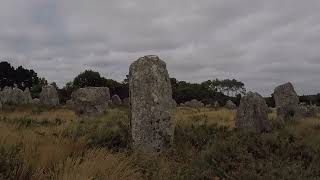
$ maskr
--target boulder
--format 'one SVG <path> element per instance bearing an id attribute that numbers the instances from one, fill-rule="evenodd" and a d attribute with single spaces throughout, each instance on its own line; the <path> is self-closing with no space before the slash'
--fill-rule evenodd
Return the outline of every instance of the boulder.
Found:
<path id="1" fill-rule="evenodd" d="M 71 100 L 67 100 L 66 102 L 66 106 L 72 108 L 73 106 L 73 101 Z"/>
<path id="2" fill-rule="evenodd" d="M 43 105 L 47 106 L 54 107 L 59 105 L 59 98 L 58 93 L 55 87 L 50 85 L 47 85 L 42 87 L 42 90 L 40 94 L 40 104 Z"/>
<path id="3" fill-rule="evenodd" d="M 205 106 L 202 102 L 195 99 L 190 100 L 192 101 L 188 101 L 184 103 L 185 105 L 185 106 L 193 108 L 203 108 Z"/>
<path id="4" fill-rule="evenodd" d="M 36 105 L 40 105 L 40 99 L 36 98 L 34 98 L 31 103 L 31 104 Z"/>
<path id="5" fill-rule="evenodd" d="M 130 104 L 129 99 L 130 98 L 124 98 L 122 103 L 124 104 L 122 105 L 129 106 L 129 102 Z"/>
<path id="6" fill-rule="evenodd" d="M 111 101 L 112 105 L 118 105 L 118 106 L 122 104 L 121 98 L 117 95 L 113 95 L 111 98 Z"/>
<path id="7" fill-rule="evenodd" d="M 234 101 L 228 100 L 225 105 L 225 108 L 230 109 L 235 109 L 238 107 L 232 102 Z"/>
<path id="8" fill-rule="evenodd" d="M 274 93 L 274 98 L 277 111 L 277 121 L 283 124 L 285 121 L 290 120 L 294 118 L 298 115 L 299 111 L 298 105 L 299 103 L 299 99 L 297 94 L 294 89 L 293 85 L 290 83 L 286 83 L 275 88 Z"/>
<path id="9" fill-rule="evenodd" d="M 267 132 L 271 131 L 271 129 L 268 118 L 268 107 L 265 101 L 261 95 L 257 93 L 254 93 L 250 92 L 243 97 L 241 99 L 240 105 L 237 111 L 236 118 L 236 128 L 239 129 L 248 131 L 261 132 Z"/>
<path id="10" fill-rule="evenodd" d="M 101 114 L 105 112 L 106 112 L 108 105 L 108 101 L 106 100 L 110 99 L 110 97 L 109 88 L 105 87 L 88 87 L 84 88 L 81 88 L 73 92 L 71 96 L 72 98 L 73 105 L 72 106 L 73 110 L 75 111 L 77 115 L 81 115 L 83 114 L 87 115 L 96 114 Z"/>
<path id="11" fill-rule="evenodd" d="M 3 104 L 18 105 L 22 105 L 31 103 L 31 97 L 30 92 L 28 88 L 25 91 L 25 92 L 18 88 L 5 87 L 1 93 L 1 101 Z"/>
<path id="12" fill-rule="evenodd" d="M 150 55 L 139 58 L 138 60 L 131 64 L 129 71 L 129 83 L 130 105 L 130 111 L 131 129 L 133 144 L 133 149 L 149 153 L 155 153 L 163 151 L 170 147 L 173 141 L 174 129 L 173 117 L 172 113 L 173 107 L 172 90 L 169 75 L 165 63 L 156 56 Z"/>

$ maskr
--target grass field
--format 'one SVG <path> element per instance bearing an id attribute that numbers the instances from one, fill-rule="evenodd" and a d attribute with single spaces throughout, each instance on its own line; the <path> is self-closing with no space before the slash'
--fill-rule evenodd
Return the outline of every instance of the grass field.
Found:
<path id="1" fill-rule="evenodd" d="M 100 116 L 79 118 L 71 111 L 66 108 L 62 108 L 51 110 L 27 107 L 20 108 L 6 108 L 0 115 L 0 179 L 28 179 L 81 180 L 106 179 L 110 180 L 133 179 L 229 179 L 320 179 L 320 117 L 304 119 L 286 124 L 285 128 L 276 127 L 275 113 L 269 114 L 273 127 L 273 132 L 268 134 L 256 134 L 234 131 L 234 121 L 235 111 L 226 110 L 178 108 L 175 113 L 175 135 L 173 148 L 158 156 L 136 154 L 130 150 L 130 139 L 128 113 L 126 108 L 114 108 L 104 115 Z"/>

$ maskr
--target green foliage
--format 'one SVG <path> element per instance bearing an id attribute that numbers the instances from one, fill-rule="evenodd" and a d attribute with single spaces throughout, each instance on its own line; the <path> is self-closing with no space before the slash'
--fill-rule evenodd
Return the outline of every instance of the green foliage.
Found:
<path id="1" fill-rule="evenodd" d="M 39 77 L 38 77 L 36 72 L 32 70 L 26 69 L 21 66 L 15 68 L 5 61 L 1 62 L 0 63 L 0 87 L 3 88 L 6 86 L 12 87 L 17 84 L 18 88 L 23 89 L 27 87 L 30 88 L 34 85 L 39 84 Z"/>
<path id="2" fill-rule="evenodd" d="M 118 110 L 110 110 L 107 115 L 101 116 L 99 117 L 83 118 L 74 126 L 68 129 L 64 132 L 64 136 L 70 137 L 76 140 L 80 137 L 87 137 L 89 146 L 94 147 L 105 147 L 110 149 L 116 151 L 129 147 L 130 136 L 128 115 L 126 111 Z"/>
<path id="3" fill-rule="evenodd" d="M 9 179 L 7 180 L 13 179 L 12 174 L 18 170 L 17 168 L 21 165 L 21 160 L 19 156 L 18 158 L 18 154 L 20 150 L 21 149 L 19 145 L 15 145 L 1 144 L 0 149 L 0 179 Z"/>
<path id="4" fill-rule="evenodd" d="M 1 117 L 0 120 L 0 122 L 3 122 L 17 125 L 18 128 L 26 128 L 44 126 L 54 126 L 59 125 L 63 123 L 63 120 L 62 120 L 58 118 L 54 119 L 54 121 L 50 121 L 46 119 L 42 120 L 35 120 L 31 118 L 27 117 L 11 119 L 9 119 L 5 117 Z"/>

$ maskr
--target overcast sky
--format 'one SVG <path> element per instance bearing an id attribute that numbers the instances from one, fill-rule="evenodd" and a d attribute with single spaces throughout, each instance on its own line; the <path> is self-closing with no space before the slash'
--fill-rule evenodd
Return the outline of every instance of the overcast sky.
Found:
<path id="1" fill-rule="evenodd" d="M 320 92 L 320 0 L 165 0 L 28 0 L 2 0 L 0 8 L 0 58 L 10 61 L 14 66 L 21 65 L 33 69 L 48 80 L 57 82 L 60 87 L 86 69 L 98 70 L 104 77 L 122 80 L 128 72 L 129 64 L 143 55 L 156 54 L 166 62 L 170 75 L 180 80 L 195 82 L 218 78 L 234 78 L 243 81 L 249 90 L 256 91 L 264 95 L 269 95 L 276 85 L 289 81 L 293 82 L 299 94 L 310 94 Z"/>

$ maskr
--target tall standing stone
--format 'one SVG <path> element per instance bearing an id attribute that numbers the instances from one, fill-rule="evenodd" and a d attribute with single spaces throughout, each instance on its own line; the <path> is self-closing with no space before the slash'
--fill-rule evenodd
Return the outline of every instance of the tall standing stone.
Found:
<path id="1" fill-rule="evenodd" d="M 133 141 L 133 145 L 134 149 L 143 151 L 144 152 L 161 152 L 170 146 L 173 141 L 174 129 L 172 115 L 173 106 L 172 91 L 168 72 L 166 68 L 166 64 L 156 56 L 151 55 L 140 58 L 131 65 L 129 71 L 129 83 L 130 105 L 131 130 Z"/>
<path id="2" fill-rule="evenodd" d="M 299 97 L 298 96 L 294 89 L 293 85 L 290 82 L 279 86 L 275 88 L 274 93 L 274 98 L 277 110 L 277 118 L 280 123 L 284 123 L 284 122 L 293 118 L 297 116 L 298 114 Z"/>
<path id="3" fill-rule="evenodd" d="M 55 87 L 50 85 L 47 85 L 42 87 L 42 90 L 40 94 L 40 103 L 41 105 L 50 106 L 54 107 L 59 105 L 59 98 L 58 93 Z"/>
<path id="4" fill-rule="evenodd" d="M 236 119 L 236 128 L 239 129 L 250 131 L 259 132 L 267 132 L 271 131 L 271 128 L 268 119 L 268 107 L 265 101 L 261 95 L 257 93 L 255 93 L 249 92 L 248 94 L 241 98 L 241 100 L 239 108 L 237 112 Z"/>

